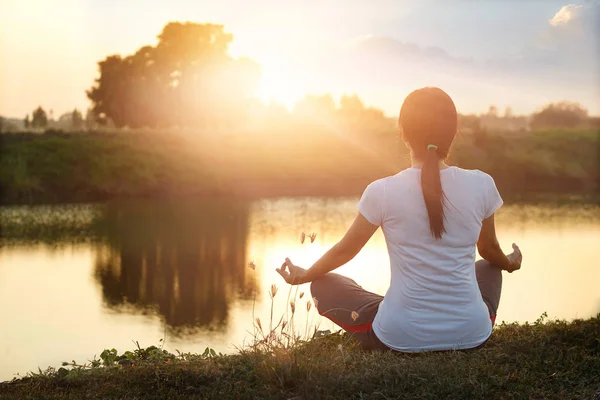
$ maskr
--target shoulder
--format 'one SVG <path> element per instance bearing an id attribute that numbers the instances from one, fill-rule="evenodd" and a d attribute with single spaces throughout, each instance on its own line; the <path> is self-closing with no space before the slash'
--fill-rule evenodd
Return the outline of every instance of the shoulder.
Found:
<path id="1" fill-rule="evenodd" d="M 478 174 L 485 187 L 490 188 L 495 188 L 496 184 L 494 178 L 490 175 L 484 172 L 479 170 L 475 170 Z"/>
<path id="2" fill-rule="evenodd" d="M 394 176 L 388 176 L 374 181 L 367 185 L 367 189 L 376 190 L 384 190 L 386 186 L 390 183 Z M 397 176 L 401 174 L 396 175 Z"/>
<path id="3" fill-rule="evenodd" d="M 398 175 L 394 175 L 392 176 L 388 176 L 374 181 L 367 185 L 365 189 L 363 194 L 363 198 L 366 197 L 373 198 L 377 198 L 383 201 L 387 196 L 388 191 L 394 189 L 390 189 L 390 185 L 393 181 L 398 179 Z"/>
<path id="4" fill-rule="evenodd" d="M 454 167 L 458 172 L 461 175 L 467 179 L 469 179 L 479 183 L 486 184 L 494 183 L 494 179 L 488 174 L 480 170 L 476 169 L 463 169 L 458 167 Z"/>
<path id="5" fill-rule="evenodd" d="M 383 178 L 372 182 L 367 185 L 363 193 L 363 198 L 381 198 L 385 197 L 386 187 L 386 182 L 387 178 Z"/>
<path id="6" fill-rule="evenodd" d="M 474 179 L 468 184 L 472 188 L 477 192 L 481 193 L 484 202 L 489 203 L 493 203 L 494 211 L 502 205 L 502 201 L 495 182 L 494 178 L 490 175 L 482 171 L 478 170 L 463 170 L 468 172 Z"/>

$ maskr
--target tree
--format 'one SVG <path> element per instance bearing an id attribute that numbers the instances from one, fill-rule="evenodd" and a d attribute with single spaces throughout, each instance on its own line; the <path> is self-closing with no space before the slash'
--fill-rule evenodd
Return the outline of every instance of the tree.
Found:
<path id="1" fill-rule="evenodd" d="M 508 105 L 505 109 L 504 114 L 504 118 L 512 118 L 513 116 L 512 108 L 509 106 Z"/>
<path id="2" fill-rule="evenodd" d="M 351 114 L 362 113 L 365 108 L 363 103 L 359 97 L 355 94 L 356 95 L 342 95 L 340 99 L 340 111 L 345 114 Z"/>
<path id="3" fill-rule="evenodd" d="M 45 128 L 48 124 L 48 119 L 46 113 L 42 108 L 40 105 L 36 110 L 33 111 L 32 116 L 31 126 L 36 129 L 40 128 L 41 129 Z"/>
<path id="4" fill-rule="evenodd" d="M 589 117 L 588 122 L 589 127 L 593 129 L 600 129 L 600 117 Z"/>
<path id="5" fill-rule="evenodd" d="M 345 129 L 361 129 L 362 122 L 366 109 L 360 98 L 356 95 L 342 95 L 339 102 L 340 106 L 338 114 Z"/>
<path id="6" fill-rule="evenodd" d="M 394 131 L 396 123 L 393 119 L 387 118 L 381 110 L 370 107 L 366 107 L 360 98 L 356 95 L 343 95 L 340 99 L 340 106 L 338 112 L 338 117 L 342 125 L 347 133 L 354 133 L 358 135 L 366 135 L 372 138 L 372 134 L 377 134 Z"/>
<path id="7" fill-rule="evenodd" d="M 497 107 L 494 105 L 490 105 L 488 111 L 487 115 L 493 117 L 497 117 L 498 113 Z"/>
<path id="8" fill-rule="evenodd" d="M 85 127 L 87 131 L 92 130 L 96 128 L 97 124 L 96 118 L 92 110 L 93 109 L 88 108 L 86 112 L 85 121 Z"/>
<path id="9" fill-rule="evenodd" d="M 3 117 L 0 117 L 0 132 L 8 133 L 9 132 L 16 132 L 20 130 L 19 127 L 12 122 L 8 119 Z"/>
<path id="10" fill-rule="evenodd" d="M 71 114 L 71 121 L 72 129 L 76 130 L 80 130 L 83 126 L 83 120 L 82 113 L 78 110 L 76 109 L 75 108 Z"/>
<path id="11" fill-rule="evenodd" d="M 99 62 L 100 76 L 93 87 L 86 92 L 92 103 L 92 112 L 100 123 L 104 123 L 110 118 L 117 127 L 152 127 L 178 125 L 194 126 L 205 125 L 215 119 L 236 121 L 247 106 L 260 78 L 260 66 L 249 59 L 233 59 L 227 52 L 233 36 L 224 32 L 223 25 L 172 22 L 166 25 L 158 37 L 159 41 L 155 47 L 145 45 L 134 54 L 124 57 L 113 55 Z"/>
<path id="12" fill-rule="evenodd" d="M 28 113 L 24 119 L 24 128 L 27 129 L 30 127 L 30 120 L 29 115 Z"/>
<path id="13" fill-rule="evenodd" d="M 330 117 L 336 112 L 336 106 L 333 97 L 329 94 L 324 95 L 307 95 L 296 103 L 294 107 L 294 113 L 299 115 L 308 116 Z"/>
<path id="14" fill-rule="evenodd" d="M 462 114 L 458 114 L 458 121 L 459 129 L 464 132 L 472 132 L 479 133 L 482 129 L 481 123 L 481 119 L 479 116 L 472 114 L 468 115 Z"/>
<path id="15" fill-rule="evenodd" d="M 570 128 L 576 127 L 586 122 L 588 118 L 588 111 L 580 106 L 580 104 L 566 101 L 564 101 L 557 103 L 551 103 L 547 105 L 540 111 L 532 115 L 530 126 L 534 129 Z"/>

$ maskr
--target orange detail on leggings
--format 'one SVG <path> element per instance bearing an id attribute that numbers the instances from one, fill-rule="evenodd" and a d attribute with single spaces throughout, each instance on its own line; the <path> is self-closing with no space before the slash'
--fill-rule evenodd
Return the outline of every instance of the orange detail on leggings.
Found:
<path id="1" fill-rule="evenodd" d="M 493 325 L 495 324 L 496 316 L 497 315 L 491 315 L 490 318 Z"/>
<path id="2" fill-rule="evenodd" d="M 368 332 L 372 330 L 372 322 L 367 323 L 358 325 L 349 325 L 341 322 L 322 312 L 317 308 L 320 315 L 324 316 L 329 319 L 337 325 L 341 327 L 345 330 L 349 332 L 356 333 L 361 333 Z"/>

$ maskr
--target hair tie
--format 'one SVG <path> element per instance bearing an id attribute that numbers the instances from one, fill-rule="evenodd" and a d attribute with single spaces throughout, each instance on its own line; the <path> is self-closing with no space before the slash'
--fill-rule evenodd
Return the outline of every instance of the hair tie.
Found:
<path id="1" fill-rule="evenodd" d="M 438 148 L 438 146 L 431 144 L 430 143 L 427 147 L 428 150 L 431 149 L 437 150 Z"/>

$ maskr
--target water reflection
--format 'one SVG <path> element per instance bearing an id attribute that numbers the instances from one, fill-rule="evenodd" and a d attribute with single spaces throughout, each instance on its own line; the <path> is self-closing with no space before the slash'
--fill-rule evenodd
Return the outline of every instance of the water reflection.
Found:
<path id="1" fill-rule="evenodd" d="M 288 288 L 274 270 L 286 256 L 303 266 L 309 266 L 340 239 L 356 214 L 356 198 L 282 198 L 249 202 L 215 199 L 155 203 L 140 201 L 102 205 L 0 208 L 0 319 L 5 329 L 0 329 L 0 380 L 12 378 L 14 373 L 58 365 L 66 359 L 84 361 L 105 348 L 131 349 L 133 339 L 146 346 L 159 343 L 167 326 L 166 350 L 200 352 L 208 345 L 219 351 L 229 352 L 249 341 L 254 317 L 260 317 L 267 326 L 272 305 L 266 293 L 272 283 L 280 288 L 274 302 L 274 314 L 277 319 L 289 309 Z M 505 275 L 498 321 L 535 321 L 544 311 L 552 318 L 587 318 L 600 312 L 600 271 L 597 267 L 597 247 L 600 237 L 600 208 L 596 205 L 505 205 L 497 216 L 498 234 L 503 248 L 508 249 L 514 240 L 524 251 L 525 263 L 521 272 Z M 389 284 L 389 260 L 380 229 L 356 257 L 337 271 L 356 280 L 367 290 L 384 294 Z M 300 303 L 294 324 L 302 332 L 311 331 L 312 324 L 320 324 L 318 329 L 333 329 L 332 324 L 317 315 L 314 307 L 306 314 L 303 302 L 311 299 L 306 295 Z M 314 243 L 300 243 L 301 231 L 319 233 Z M 257 266 L 256 272 L 245 267 L 251 259 Z M 298 292 L 309 292 L 306 284 Z"/>
<path id="2" fill-rule="evenodd" d="M 257 283 L 246 267 L 246 251 L 248 236 L 249 204 L 242 202 L 220 200 L 171 203 L 141 202 L 113 204 L 107 206 L 102 217 L 102 229 L 107 245 L 96 253 L 94 276 L 101 285 L 103 299 L 108 306 L 115 309 L 134 307 L 141 310 L 155 308 L 170 327 L 175 329 L 197 327 L 217 328 L 226 324 L 231 301 L 251 299 Z"/>

